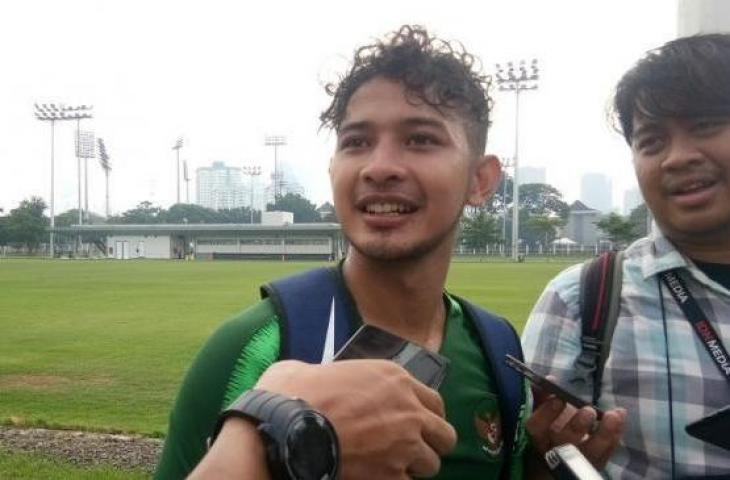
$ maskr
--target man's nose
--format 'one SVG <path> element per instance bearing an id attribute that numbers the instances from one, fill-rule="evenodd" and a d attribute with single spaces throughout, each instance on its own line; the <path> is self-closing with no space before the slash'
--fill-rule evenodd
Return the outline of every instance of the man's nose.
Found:
<path id="1" fill-rule="evenodd" d="M 667 155 L 662 162 L 662 168 L 667 169 L 681 169 L 693 164 L 702 162 L 704 159 L 704 154 L 699 146 L 699 141 L 691 136 L 688 132 L 681 132 L 673 134 L 670 138 L 670 143 Z"/>
<path id="2" fill-rule="evenodd" d="M 363 177 L 366 181 L 381 185 L 400 181 L 404 178 L 406 170 L 403 161 L 401 148 L 391 142 L 379 142 L 372 150 L 366 164 L 361 173 Z"/>

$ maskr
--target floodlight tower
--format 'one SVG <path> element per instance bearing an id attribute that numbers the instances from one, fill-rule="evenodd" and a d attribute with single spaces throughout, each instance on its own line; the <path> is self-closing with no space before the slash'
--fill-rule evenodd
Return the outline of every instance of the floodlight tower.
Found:
<path id="1" fill-rule="evenodd" d="M 176 199 L 178 199 L 176 203 L 180 203 L 180 156 L 179 152 L 183 145 L 183 140 L 181 136 L 177 140 L 172 149 L 176 151 L 177 180 L 176 183 L 177 195 Z"/>
<path id="2" fill-rule="evenodd" d="M 188 204 L 190 203 L 189 190 L 189 184 L 190 178 L 188 172 L 188 167 L 187 160 L 183 160 L 183 178 L 186 184 L 186 203 Z"/>
<path id="3" fill-rule="evenodd" d="M 88 202 L 89 198 L 88 183 L 88 158 L 95 158 L 95 142 L 94 133 L 90 131 L 80 131 L 80 126 L 77 121 L 76 152 L 78 159 L 84 158 L 84 204 L 83 217 L 81 214 L 79 219 L 85 219 L 88 223 L 89 215 L 89 209 Z M 79 196 L 81 195 L 80 178 L 81 165 L 79 159 Z M 82 210 L 79 208 L 80 214 Z"/>
<path id="4" fill-rule="evenodd" d="M 98 138 L 99 160 L 101 166 L 105 173 L 106 185 L 106 198 L 105 207 L 106 217 L 109 218 L 110 214 L 109 189 L 109 175 L 111 170 L 111 166 L 110 159 L 107 152 L 104 142 L 102 138 Z"/>
<path id="5" fill-rule="evenodd" d="M 250 223 L 253 224 L 254 198 L 254 177 L 261 175 L 261 166 L 255 165 L 257 166 L 243 166 L 243 174 L 250 177 Z"/>
<path id="6" fill-rule="evenodd" d="M 518 177 L 519 127 L 519 103 L 520 93 L 538 88 L 539 71 L 536 59 L 532 59 L 528 66 L 523 59 L 517 65 L 511 61 L 506 64 L 506 69 L 499 64 L 496 65 L 496 73 L 495 78 L 500 91 L 507 91 L 515 93 L 515 141 L 513 161 L 514 172 L 513 177 L 513 214 L 512 237 L 512 258 L 517 261 L 519 257 L 519 244 L 518 240 L 519 224 L 519 181 Z"/>
<path id="7" fill-rule="evenodd" d="M 265 137 L 265 146 L 274 146 L 274 172 L 272 175 L 272 179 L 274 187 L 274 203 L 280 198 L 283 181 L 283 172 L 281 172 L 278 160 L 278 147 L 283 146 L 287 144 L 286 137 L 279 135 L 271 135 Z"/>
<path id="8" fill-rule="evenodd" d="M 92 118 L 91 109 L 94 107 L 85 105 L 73 106 L 52 103 L 46 104 L 36 104 L 34 106 L 34 113 L 36 118 L 41 121 L 49 121 L 51 126 L 51 178 L 50 201 L 50 256 L 53 258 L 55 247 L 54 239 L 55 217 L 54 203 L 55 199 L 55 121 L 74 120 L 80 121 L 81 119 Z"/>
<path id="9" fill-rule="evenodd" d="M 509 178 L 508 169 L 513 166 L 513 162 L 511 158 L 505 158 L 501 161 L 502 169 L 502 181 L 503 185 L 502 193 L 503 211 L 502 240 L 504 245 L 506 245 L 506 222 L 507 212 L 506 191 L 507 181 Z M 506 255 L 506 247 L 505 249 L 505 257 Z"/>

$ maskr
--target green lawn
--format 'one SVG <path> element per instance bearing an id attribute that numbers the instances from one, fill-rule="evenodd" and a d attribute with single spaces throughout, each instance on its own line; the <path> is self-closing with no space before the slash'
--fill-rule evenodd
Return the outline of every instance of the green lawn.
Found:
<path id="1" fill-rule="evenodd" d="M 184 371 L 203 342 L 221 321 L 258 299 L 258 286 L 266 280 L 318 265 L 314 263 L 267 262 L 97 261 L 37 260 L 0 260 L 0 422 L 93 430 L 134 432 L 150 435 L 164 435 L 169 410 Z M 553 261 L 516 264 L 504 262 L 454 262 L 448 282 L 448 288 L 509 318 L 520 331 L 530 309 L 546 282 L 566 266 L 567 262 Z M 0 456 L 0 470 L 13 459 Z"/>
<path id="2" fill-rule="evenodd" d="M 0 449 L 0 475 L 3 480 L 28 479 L 59 480 L 75 479 L 90 480 L 140 480 L 150 477 L 143 472 L 123 471 L 109 467 L 80 467 L 67 462 L 41 456 L 18 453 L 9 453 Z"/>

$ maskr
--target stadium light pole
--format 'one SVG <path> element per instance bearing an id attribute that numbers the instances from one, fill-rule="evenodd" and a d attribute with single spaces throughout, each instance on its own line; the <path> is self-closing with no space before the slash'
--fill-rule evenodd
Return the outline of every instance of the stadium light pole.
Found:
<path id="1" fill-rule="evenodd" d="M 495 78 L 500 91 L 506 91 L 515 93 L 515 142 L 513 160 L 513 194 L 512 257 L 515 261 L 519 259 L 519 180 L 518 176 L 519 152 L 519 99 L 522 92 L 538 89 L 539 70 L 536 59 L 532 59 L 528 66 L 523 59 L 517 64 L 508 61 L 505 68 L 499 64 L 496 65 L 496 73 Z"/>
<path id="2" fill-rule="evenodd" d="M 253 216 L 254 206 L 253 208 L 254 200 L 254 178 L 261 174 L 261 166 L 243 166 L 243 174 L 249 176 L 250 176 L 250 223 L 253 224 Z"/>
<path id="3" fill-rule="evenodd" d="M 507 181 L 509 177 L 508 173 L 508 169 L 513 165 L 511 158 L 506 158 L 501 162 L 502 166 L 502 179 L 503 187 L 502 191 L 503 211 L 502 239 L 503 245 L 507 246 L 506 245 L 506 222 L 507 214 L 506 191 Z M 506 247 L 504 253 L 506 257 Z"/>
<path id="4" fill-rule="evenodd" d="M 286 137 L 279 135 L 270 135 L 265 137 L 265 146 L 274 146 L 274 171 L 272 178 L 274 185 L 274 203 L 278 200 L 281 195 L 281 190 L 283 174 L 280 170 L 278 159 L 278 147 L 283 146 L 287 144 Z"/>
<path id="5" fill-rule="evenodd" d="M 176 187 L 177 195 L 176 199 L 178 204 L 180 203 L 180 156 L 179 152 L 183 145 L 183 138 L 178 138 L 172 149 L 176 151 L 176 160 L 177 176 Z"/>
<path id="6" fill-rule="evenodd" d="M 189 189 L 189 184 L 190 178 L 188 172 L 188 167 L 187 160 L 183 160 L 183 178 L 185 182 L 186 186 L 186 204 L 190 204 Z"/>
<path id="7" fill-rule="evenodd" d="M 41 121 L 46 121 L 50 122 L 51 128 L 51 178 L 50 201 L 50 257 L 53 258 L 55 247 L 54 239 L 55 219 L 55 212 L 54 208 L 55 200 L 55 121 L 74 120 L 80 121 L 81 119 L 92 118 L 91 111 L 92 107 L 87 105 L 69 106 L 62 104 L 49 103 L 40 104 L 36 103 L 34 106 L 34 113 L 36 118 Z"/>
<path id="8" fill-rule="evenodd" d="M 102 138 L 98 138 L 99 160 L 101 166 L 105 173 L 106 196 L 105 200 L 105 209 L 106 217 L 109 218 L 110 214 L 109 189 L 109 175 L 111 170 L 111 166 L 110 159 L 107 152 L 105 144 Z"/>
<path id="9" fill-rule="evenodd" d="M 78 195 L 78 213 L 79 225 L 83 224 L 82 194 L 81 175 L 81 158 L 86 155 L 82 151 L 80 123 L 83 118 L 91 118 L 92 116 L 90 110 L 94 107 L 85 105 L 82 105 L 74 107 L 65 107 L 70 111 L 84 111 L 88 112 L 88 116 L 76 116 L 76 127 L 77 125 L 75 142 L 77 163 L 77 173 Z M 92 149 L 93 147 L 93 140 L 92 142 Z"/>
<path id="10" fill-rule="evenodd" d="M 95 142 L 93 132 L 87 131 L 80 131 L 80 126 L 77 122 L 77 141 L 76 145 L 77 157 L 84 159 L 84 208 L 82 217 L 88 224 L 89 218 L 89 208 L 88 203 L 89 199 L 88 180 L 88 158 L 95 158 Z M 80 169 L 80 162 L 79 164 L 79 171 Z"/>

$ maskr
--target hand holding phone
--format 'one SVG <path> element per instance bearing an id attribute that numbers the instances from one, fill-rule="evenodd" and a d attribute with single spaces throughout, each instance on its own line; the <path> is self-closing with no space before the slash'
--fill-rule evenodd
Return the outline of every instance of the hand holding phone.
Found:
<path id="1" fill-rule="evenodd" d="M 449 362 L 447 358 L 391 333 L 372 325 L 365 324 L 355 333 L 334 357 L 334 361 L 352 359 L 389 359 L 399 364 L 418 380 L 434 389 L 438 389 L 446 375 Z"/>
<path id="2" fill-rule="evenodd" d="M 547 393 L 552 394 L 569 404 L 579 409 L 586 406 L 591 406 L 595 411 L 599 421 L 603 415 L 603 411 L 599 409 L 568 391 L 554 382 L 537 373 L 512 355 L 507 354 L 505 360 L 506 364 L 520 373 L 526 378 L 537 388 Z"/>

